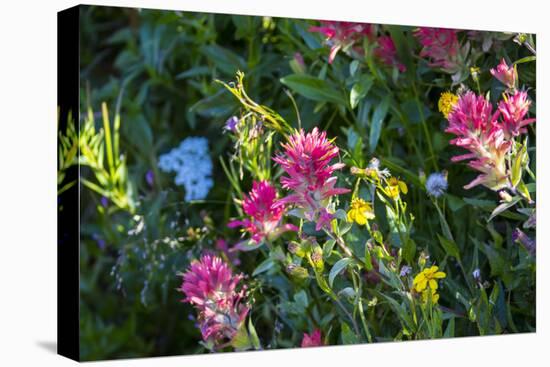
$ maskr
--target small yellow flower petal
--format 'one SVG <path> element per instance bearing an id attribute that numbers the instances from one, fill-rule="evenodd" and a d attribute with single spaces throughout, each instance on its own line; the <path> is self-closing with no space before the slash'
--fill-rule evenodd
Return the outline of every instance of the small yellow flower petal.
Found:
<path id="1" fill-rule="evenodd" d="M 428 280 L 424 278 L 420 280 L 416 286 L 416 290 L 417 292 L 421 292 L 426 289 L 428 281 Z"/>
<path id="2" fill-rule="evenodd" d="M 348 222 L 354 222 L 355 220 L 356 211 L 354 209 L 350 209 L 352 210 L 349 210 L 347 214 L 347 218 Z"/>
<path id="3" fill-rule="evenodd" d="M 438 286 L 438 284 L 436 280 L 432 279 L 430 279 L 429 282 L 429 287 L 433 290 L 437 290 Z"/>
<path id="4" fill-rule="evenodd" d="M 458 96 L 450 92 L 446 92 L 442 93 L 440 98 L 438 102 L 438 108 L 441 113 L 447 118 L 450 113 L 454 108 L 458 101 Z"/>
<path id="5" fill-rule="evenodd" d="M 362 199 L 358 198 L 353 198 L 351 203 L 350 208 L 347 214 L 347 220 L 350 222 L 355 222 L 360 225 L 365 225 L 369 219 L 373 219 L 375 217 L 374 212 L 370 204 Z"/>
<path id="6" fill-rule="evenodd" d="M 422 273 L 418 273 L 420 274 L 417 274 L 413 280 L 413 285 L 416 285 L 420 280 L 424 279 L 424 274 Z"/>
<path id="7" fill-rule="evenodd" d="M 400 189 L 403 194 L 407 194 L 408 192 L 408 188 L 405 182 L 401 181 L 398 181 L 398 184 Z"/>
<path id="8" fill-rule="evenodd" d="M 365 225 L 367 223 L 367 219 L 364 213 L 358 211 L 355 217 L 355 220 L 357 224 L 361 225 Z"/>
<path id="9" fill-rule="evenodd" d="M 432 276 L 437 279 L 441 279 L 446 277 L 446 273 L 440 271 L 438 272 L 437 272 Z"/>

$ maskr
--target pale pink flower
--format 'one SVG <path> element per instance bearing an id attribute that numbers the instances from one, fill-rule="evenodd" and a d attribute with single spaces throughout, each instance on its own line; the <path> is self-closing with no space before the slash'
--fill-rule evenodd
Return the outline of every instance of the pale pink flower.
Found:
<path id="1" fill-rule="evenodd" d="M 429 59 L 429 66 L 439 68 L 449 73 L 454 73 L 460 70 L 462 63 L 461 49 L 457 35 L 458 31 L 453 29 L 421 27 L 413 32 L 423 47 L 420 53 L 421 57 Z"/>
<path id="2" fill-rule="evenodd" d="M 512 142 L 506 140 L 504 132 L 497 120 L 498 112 L 494 113 L 490 102 L 482 96 L 477 96 L 474 92 L 469 91 L 460 96 L 456 105 L 448 115 L 449 125 L 446 131 L 457 136 L 450 143 L 470 151 L 470 153 L 453 157 L 452 162 L 470 160 L 469 166 L 481 173 L 477 178 L 463 188 L 468 189 L 481 184 L 493 190 L 498 190 L 507 186 L 506 154 L 509 152 Z"/>
<path id="3" fill-rule="evenodd" d="M 536 118 L 530 118 L 526 119 L 524 118 L 528 112 L 531 101 L 528 99 L 527 92 L 523 91 L 518 91 L 516 90 L 513 95 L 504 94 L 504 99 L 499 102 L 498 109 L 502 118 L 502 127 L 507 138 L 514 137 L 527 132 L 526 126 L 531 123 L 535 122 Z"/>
<path id="4" fill-rule="evenodd" d="M 277 199 L 277 190 L 267 181 L 261 181 L 259 182 L 253 182 L 253 187 L 248 196 L 244 194 L 243 205 L 243 210 L 249 218 L 229 222 L 228 227 L 232 228 L 239 227 L 243 227 L 243 230 L 249 233 L 252 241 L 259 245 L 266 240 L 271 241 L 277 238 L 283 233 L 287 231 L 298 231 L 297 227 L 291 224 L 282 224 L 282 217 L 285 210 L 285 206 L 274 206 Z M 236 245 L 236 248 L 244 250 L 256 248 L 248 246 L 243 242 Z"/>
<path id="5" fill-rule="evenodd" d="M 362 40 L 365 36 L 370 37 L 373 35 L 373 28 L 371 24 L 365 23 L 342 22 L 338 21 L 321 21 L 321 26 L 313 26 L 309 28 L 309 32 L 318 32 L 323 34 L 326 38 L 327 44 L 331 47 L 329 57 L 329 63 L 332 63 L 337 53 L 341 50 L 345 52 L 355 52 L 361 54 L 363 53 L 362 45 L 358 45 L 354 50 L 354 46 Z"/>
<path id="6" fill-rule="evenodd" d="M 323 346 L 324 344 L 322 340 L 321 332 L 319 329 L 315 329 L 310 335 L 306 333 L 303 334 L 303 338 L 301 343 L 301 347 L 303 348 L 308 347 L 312 347 Z"/>
<path id="7" fill-rule="evenodd" d="M 332 160 L 338 156 L 339 149 L 326 138 L 326 132 L 320 132 L 316 127 L 310 133 L 306 133 L 302 130 L 289 137 L 288 143 L 282 144 L 285 153 L 277 155 L 274 159 L 288 175 L 281 178 L 281 183 L 284 188 L 292 191 L 292 193 L 278 201 L 274 206 L 280 206 L 292 204 L 301 209 L 306 219 L 310 221 L 317 221 L 317 230 L 324 228 L 332 216 L 326 211 L 332 196 L 348 193 L 350 190 L 342 188 L 335 188 L 337 177 L 332 175 L 335 171 L 344 167 L 344 163 L 329 164 Z"/>
<path id="8" fill-rule="evenodd" d="M 243 278 L 242 274 L 234 275 L 229 267 L 221 258 L 207 254 L 202 256 L 200 261 L 194 260 L 187 271 L 183 276 L 183 282 L 180 289 L 187 296 L 183 301 L 192 304 L 198 311 L 198 321 L 203 340 L 214 348 L 222 348 L 229 344 L 245 320 L 250 308 L 242 302 L 245 295 L 246 287 L 244 286 L 238 291 L 237 286 Z"/>
<path id="9" fill-rule="evenodd" d="M 503 57 L 500 64 L 499 64 L 494 68 L 490 69 L 490 73 L 497 79 L 502 83 L 506 85 L 509 89 L 515 89 L 518 78 L 516 66 L 509 67 Z"/>
<path id="10" fill-rule="evenodd" d="M 389 66 L 396 67 L 401 72 L 406 72 L 406 66 L 399 62 L 397 55 L 397 51 L 393 39 L 389 36 L 380 36 L 377 41 L 378 42 L 378 46 L 374 51 L 375 56 L 379 59 L 385 64 Z"/>

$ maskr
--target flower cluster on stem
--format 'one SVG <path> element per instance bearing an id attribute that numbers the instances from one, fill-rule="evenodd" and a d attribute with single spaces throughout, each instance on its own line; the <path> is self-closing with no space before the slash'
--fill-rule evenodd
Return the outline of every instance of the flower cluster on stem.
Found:
<path id="1" fill-rule="evenodd" d="M 277 201 L 277 190 L 267 181 L 254 181 L 252 189 L 248 195 L 244 195 L 242 205 L 244 213 L 250 217 L 242 220 L 234 220 L 228 223 L 229 228 L 241 227 L 251 235 L 251 240 L 256 244 L 260 244 L 265 241 L 271 241 L 277 238 L 283 233 L 287 231 L 298 231 L 297 227 L 291 224 L 282 224 L 282 219 L 285 209 L 285 205 L 274 205 Z M 242 242 L 236 248 L 247 250 L 247 245 Z"/>
<path id="2" fill-rule="evenodd" d="M 332 160 L 338 156 L 339 148 L 326 138 L 326 132 L 320 132 L 316 127 L 310 133 L 306 133 L 302 130 L 289 137 L 288 142 L 282 144 L 284 152 L 278 155 L 274 159 L 288 175 L 281 178 L 281 183 L 284 188 L 293 192 L 276 202 L 274 207 L 278 207 L 291 204 L 302 210 L 303 216 L 310 221 L 315 221 L 317 230 L 328 227 L 333 214 L 328 209 L 332 196 L 348 193 L 349 189 L 335 187 L 337 177 L 332 174 L 346 165 L 342 163 L 330 164 Z"/>
<path id="3" fill-rule="evenodd" d="M 243 302 L 247 286 L 242 286 L 240 290 L 236 289 L 243 278 L 242 274 L 233 274 L 230 268 L 221 258 L 207 254 L 202 256 L 200 260 L 193 261 L 187 271 L 183 276 L 183 282 L 180 289 L 187 296 L 183 301 L 192 304 L 198 311 L 198 321 L 203 340 L 210 348 L 219 349 L 229 344 L 243 323 L 249 311 L 249 307 Z"/>

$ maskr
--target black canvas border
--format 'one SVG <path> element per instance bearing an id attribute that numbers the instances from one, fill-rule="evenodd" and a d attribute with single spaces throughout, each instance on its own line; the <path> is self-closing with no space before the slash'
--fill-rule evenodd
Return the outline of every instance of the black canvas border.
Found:
<path id="1" fill-rule="evenodd" d="M 68 358 L 79 361 L 80 357 L 79 326 L 79 248 L 80 244 L 79 227 L 79 166 L 70 168 L 66 173 L 66 183 L 74 180 L 78 183 L 58 196 L 57 225 L 58 240 L 57 249 L 57 353 Z M 76 6 L 57 13 L 57 99 L 59 131 L 65 131 L 69 114 L 71 114 L 78 130 L 79 108 L 79 20 L 80 6 Z"/>

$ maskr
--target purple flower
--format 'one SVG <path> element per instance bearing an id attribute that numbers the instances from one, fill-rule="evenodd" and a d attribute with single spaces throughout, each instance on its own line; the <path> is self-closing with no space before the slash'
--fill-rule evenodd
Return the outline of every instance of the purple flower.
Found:
<path id="1" fill-rule="evenodd" d="M 436 172 L 436 173 L 431 173 L 426 182 L 426 189 L 429 195 L 436 198 L 440 197 L 444 194 L 448 187 L 447 177 L 445 173 Z"/>
<path id="2" fill-rule="evenodd" d="M 481 280 L 481 275 L 480 270 L 481 269 L 477 268 L 472 272 L 472 275 L 475 281 L 480 282 Z"/>
<path id="3" fill-rule="evenodd" d="M 225 123 L 224 129 L 227 131 L 234 132 L 238 131 L 237 130 L 237 126 L 239 122 L 239 119 L 235 116 L 231 116 Z"/>
<path id="4" fill-rule="evenodd" d="M 401 268 L 400 272 L 400 276 L 403 277 L 404 277 L 410 274 L 412 270 L 411 266 L 405 265 Z"/>
<path id="5" fill-rule="evenodd" d="M 154 181 L 154 174 L 152 170 L 148 170 L 145 176 L 146 181 L 150 187 L 153 187 Z"/>
<path id="6" fill-rule="evenodd" d="M 109 201 L 107 197 L 103 196 L 102 196 L 100 200 L 101 205 L 105 208 L 107 208 L 109 204 Z"/>

